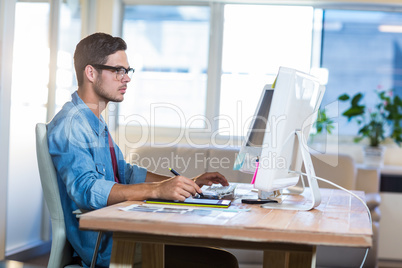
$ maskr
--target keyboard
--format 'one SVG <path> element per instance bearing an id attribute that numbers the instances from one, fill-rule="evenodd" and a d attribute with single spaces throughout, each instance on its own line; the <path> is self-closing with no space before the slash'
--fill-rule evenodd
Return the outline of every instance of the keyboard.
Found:
<path id="1" fill-rule="evenodd" d="M 202 189 L 204 195 L 209 195 L 213 196 L 215 195 L 220 199 L 226 197 L 234 198 L 234 193 L 237 186 L 237 183 L 230 183 L 229 186 L 223 186 L 220 184 L 214 184 L 210 186 L 203 186 Z"/>

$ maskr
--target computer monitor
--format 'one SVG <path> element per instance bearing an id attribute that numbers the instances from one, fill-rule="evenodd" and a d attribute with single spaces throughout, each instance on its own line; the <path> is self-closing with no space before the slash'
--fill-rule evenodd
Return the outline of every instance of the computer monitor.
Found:
<path id="1" fill-rule="evenodd" d="M 235 163 L 235 169 L 249 173 L 255 171 L 255 162 L 258 156 L 259 165 L 254 187 L 259 190 L 259 197 L 265 199 L 277 194 L 284 189 L 288 189 L 296 185 L 300 179 L 300 175 L 292 171 L 301 171 L 303 161 L 311 194 L 310 202 L 299 204 L 287 204 L 286 199 L 282 202 L 265 204 L 264 207 L 286 209 L 309 210 L 319 205 L 321 201 L 318 185 L 307 145 L 307 141 L 311 127 L 316 119 L 318 110 L 326 87 L 321 86 L 317 78 L 299 71 L 290 68 L 280 67 L 274 86 L 267 85 L 264 88 L 246 139 L 239 153 Z M 302 193 L 300 190 L 292 193 Z"/>

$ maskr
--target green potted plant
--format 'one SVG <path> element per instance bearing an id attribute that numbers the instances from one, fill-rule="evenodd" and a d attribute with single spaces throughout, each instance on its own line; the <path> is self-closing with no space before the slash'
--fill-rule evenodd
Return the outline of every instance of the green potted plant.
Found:
<path id="1" fill-rule="evenodd" d="M 334 124 L 334 122 L 331 118 L 327 116 L 327 112 L 325 108 L 324 109 L 320 109 L 319 108 L 316 123 L 315 121 L 316 134 L 320 134 L 326 132 L 329 134 L 331 134 L 333 129 L 335 128 L 333 124 Z"/>
<path id="2" fill-rule="evenodd" d="M 368 146 L 364 146 L 364 151 L 365 163 L 368 165 L 378 166 L 382 165 L 384 151 L 384 147 L 381 145 L 385 139 L 390 138 L 400 146 L 402 141 L 402 130 L 400 122 L 402 118 L 402 102 L 399 96 L 394 96 L 392 90 L 387 91 L 376 91 L 377 100 L 374 106 L 367 107 L 363 101 L 364 95 L 360 92 L 351 97 L 347 94 L 340 95 L 338 99 L 343 102 L 349 102 L 350 107 L 345 110 L 342 115 L 347 117 L 348 121 L 353 121 L 357 123 L 360 128 L 359 129 L 357 135 L 354 139 L 355 142 L 359 142 L 365 139 L 368 140 Z"/>
<path id="3" fill-rule="evenodd" d="M 317 114 L 317 118 L 314 124 L 310 134 L 309 147 L 319 152 L 324 153 L 326 149 L 323 141 L 329 137 L 324 135 L 327 134 L 331 135 L 335 127 L 334 122 L 332 118 L 328 116 L 326 107 L 318 110 Z M 318 143 L 315 139 L 315 138 L 320 136 L 320 138 L 318 138 Z"/>

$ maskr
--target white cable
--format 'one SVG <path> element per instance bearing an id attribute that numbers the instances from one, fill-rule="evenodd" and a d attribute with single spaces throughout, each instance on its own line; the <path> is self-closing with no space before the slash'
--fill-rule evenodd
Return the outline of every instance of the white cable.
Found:
<path id="1" fill-rule="evenodd" d="M 370 224 L 371 227 L 372 225 L 372 219 L 370 210 L 367 205 L 365 201 L 363 200 L 358 196 L 352 192 L 328 180 L 321 178 L 322 177 L 313 176 L 313 178 L 317 179 L 329 184 L 342 190 L 348 193 L 358 199 L 365 207 L 368 213 Z M 362 262 L 360 266 L 360 268 L 362 268 L 364 264 L 368 254 L 369 250 L 367 247 L 365 255 Z M 308 176 L 307 174 L 302 172 L 290 170 L 290 172 L 298 174 L 304 176 Z"/>

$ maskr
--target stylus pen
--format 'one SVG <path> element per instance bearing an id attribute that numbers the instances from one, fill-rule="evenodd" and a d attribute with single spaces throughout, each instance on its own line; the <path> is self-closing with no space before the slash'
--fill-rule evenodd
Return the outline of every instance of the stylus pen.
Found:
<path id="1" fill-rule="evenodd" d="M 180 176 L 180 174 L 172 168 L 169 168 L 170 171 L 176 176 Z M 199 193 L 200 196 L 204 197 L 203 193 Z"/>
<path id="2" fill-rule="evenodd" d="M 180 176 L 180 174 L 178 172 L 171 168 L 168 169 L 172 172 L 170 173 L 172 173 L 176 176 Z"/>

